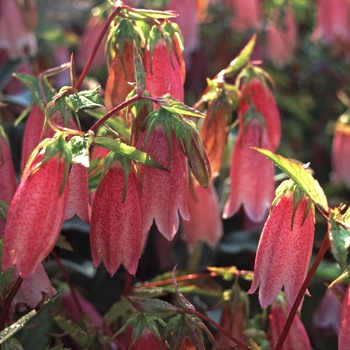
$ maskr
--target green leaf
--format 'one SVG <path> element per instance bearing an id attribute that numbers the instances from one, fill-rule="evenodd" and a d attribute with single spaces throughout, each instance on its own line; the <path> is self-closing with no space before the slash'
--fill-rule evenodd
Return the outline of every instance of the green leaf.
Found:
<path id="1" fill-rule="evenodd" d="M 125 8 L 120 11 L 120 16 L 126 18 L 130 20 L 136 20 L 157 19 L 165 19 L 174 18 L 178 16 L 178 15 L 172 12 L 159 11 L 153 10 L 136 9 L 128 8 L 130 9 Z"/>
<path id="2" fill-rule="evenodd" d="M 133 45 L 134 55 L 134 64 L 135 70 L 136 90 L 139 95 L 141 95 L 146 89 L 146 74 L 142 59 L 137 48 L 135 44 Z"/>
<path id="3" fill-rule="evenodd" d="M 105 137 L 97 137 L 93 139 L 93 144 L 101 146 L 111 150 L 112 151 L 122 155 L 131 160 L 136 161 L 141 163 L 158 169 L 168 171 L 163 166 L 152 158 L 146 153 L 124 143 L 119 140 L 115 140 Z"/>
<path id="4" fill-rule="evenodd" d="M 89 156 L 89 148 L 91 144 L 92 140 L 92 135 L 90 134 L 83 134 L 85 135 L 77 136 L 73 136 L 69 142 L 68 143 L 69 147 L 71 148 L 72 156 L 72 160 L 73 164 L 75 164 L 79 163 L 88 168 L 90 163 Z"/>
<path id="5" fill-rule="evenodd" d="M 350 231 L 343 227 L 339 221 L 341 221 L 341 216 L 338 209 L 331 209 L 331 211 L 329 219 L 331 224 L 331 228 L 329 236 L 331 245 L 331 251 L 335 259 L 338 263 L 341 268 L 344 268 L 346 263 L 348 252 L 348 248 L 350 244 Z"/>
<path id="6" fill-rule="evenodd" d="M 100 95 L 100 86 L 98 86 L 91 90 L 86 90 L 78 92 L 78 93 L 67 96 L 68 101 L 72 104 L 75 110 L 75 111 L 79 111 L 81 109 L 88 108 L 101 107 L 105 106 L 103 100 Z"/>
<path id="7" fill-rule="evenodd" d="M 43 96 L 41 95 L 41 91 L 39 81 L 40 80 L 36 77 L 21 73 L 14 74 L 14 76 L 20 80 L 30 91 L 32 94 L 34 98 L 36 103 L 41 104 L 46 101 L 43 101 Z M 46 100 L 47 101 L 53 100 L 52 99 L 55 94 L 55 92 L 51 85 L 48 82 L 47 78 L 44 76 L 41 80 L 42 90 L 45 96 Z"/>
<path id="8" fill-rule="evenodd" d="M 347 280 L 349 279 L 350 273 L 350 265 L 348 265 L 344 270 L 341 275 L 332 282 L 328 287 L 328 288 L 332 288 L 337 284 L 342 283 Z"/>
<path id="9" fill-rule="evenodd" d="M 179 311 L 179 308 L 165 301 L 158 299 L 141 298 L 135 297 L 129 297 L 128 299 L 135 308 L 137 310 L 146 314 L 146 315 L 160 318 L 164 318 L 169 317 L 173 315 Z"/>
<path id="10" fill-rule="evenodd" d="M 254 48 L 256 40 L 256 35 L 253 35 L 253 36 L 247 44 L 240 53 L 229 65 L 223 72 L 225 77 L 229 77 L 233 75 L 248 63 L 249 60 Z"/>
<path id="11" fill-rule="evenodd" d="M 181 102 L 173 97 L 168 93 L 162 97 L 156 99 L 155 102 L 156 102 L 163 108 L 169 111 L 169 112 L 184 115 L 196 117 L 205 118 L 206 115 L 197 110 L 186 105 Z"/>
<path id="12" fill-rule="evenodd" d="M 280 155 L 275 154 L 269 150 L 258 148 L 253 147 L 252 149 L 254 149 L 265 156 L 269 159 L 292 179 L 305 193 L 314 203 L 316 207 L 320 210 L 322 214 L 328 216 L 328 208 L 327 199 L 322 189 L 317 180 L 315 180 L 311 173 L 306 170 L 302 165 L 284 157 Z"/>
<path id="13" fill-rule="evenodd" d="M 60 248 L 63 249 L 70 251 L 74 251 L 72 247 L 68 241 L 67 241 L 66 237 L 60 234 L 57 240 L 55 245 Z"/>
<path id="14" fill-rule="evenodd" d="M 22 317 L 17 321 L 6 328 L 1 332 L 0 333 L 0 344 L 1 344 L 5 341 L 11 337 L 18 331 L 22 328 L 23 328 L 26 323 L 33 317 L 37 314 L 37 310 L 32 310 L 27 314 Z"/>

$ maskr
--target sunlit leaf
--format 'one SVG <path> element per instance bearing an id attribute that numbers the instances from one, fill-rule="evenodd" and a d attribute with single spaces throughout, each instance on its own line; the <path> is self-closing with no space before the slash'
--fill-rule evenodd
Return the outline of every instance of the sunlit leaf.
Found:
<path id="1" fill-rule="evenodd" d="M 330 234 L 329 234 L 331 246 L 331 252 L 341 268 L 344 268 L 346 263 L 348 253 L 348 249 L 350 242 L 350 232 L 338 222 L 342 219 L 338 209 L 331 209 L 331 214 L 329 218 L 331 225 Z"/>
<path id="2" fill-rule="evenodd" d="M 280 155 L 275 154 L 269 150 L 257 148 L 252 148 L 265 156 L 269 159 L 292 179 L 305 193 L 313 201 L 316 206 L 324 215 L 328 215 L 328 208 L 327 199 L 322 189 L 317 180 L 315 180 L 311 173 L 306 170 L 302 165 L 284 157 Z"/>
<path id="3" fill-rule="evenodd" d="M 111 150 L 112 151 L 122 155 L 129 159 L 133 160 L 152 167 L 162 170 L 168 170 L 165 168 L 146 153 L 139 150 L 132 146 L 130 146 L 118 140 L 114 140 L 110 138 L 104 137 L 97 137 L 93 139 L 93 144 L 101 146 Z"/>
<path id="4" fill-rule="evenodd" d="M 170 95 L 171 94 L 166 94 L 165 96 L 156 99 L 157 103 L 163 108 L 171 112 L 172 113 L 174 113 L 196 117 L 204 118 L 206 115 L 184 104 Z"/>
<path id="5" fill-rule="evenodd" d="M 100 86 L 98 86 L 94 88 L 95 89 L 81 91 L 75 94 L 70 94 L 72 95 L 67 96 L 67 98 L 72 104 L 76 112 L 77 111 L 86 108 L 102 107 L 104 104 L 103 100 L 100 95 Z"/>
<path id="6" fill-rule="evenodd" d="M 334 280 L 329 286 L 328 288 L 332 288 L 333 287 L 337 284 L 341 283 L 348 279 L 350 275 L 350 265 L 348 265 L 339 277 Z"/>
<path id="7" fill-rule="evenodd" d="M 240 53 L 229 65 L 224 71 L 224 75 L 225 77 L 229 77 L 235 74 L 239 70 L 247 64 L 253 51 L 255 45 L 256 39 L 256 35 L 253 35 L 253 36 L 247 44 Z"/>

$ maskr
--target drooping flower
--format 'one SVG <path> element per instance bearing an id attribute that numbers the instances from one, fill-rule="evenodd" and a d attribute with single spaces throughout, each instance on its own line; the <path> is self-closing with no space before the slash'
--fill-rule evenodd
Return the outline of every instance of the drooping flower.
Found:
<path id="1" fill-rule="evenodd" d="M 155 97 L 159 97 L 168 93 L 177 99 L 183 102 L 184 100 L 184 90 L 183 86 L 185 78 L 181 69 L 181 65 L 183 60 L 182 55 L 180 58 L 175 55 L 174 50 L 169 53 L 165 42 L 162 38 L 157 44 L 152 55 L 150 49 L 147 49 L 144 54 L 144 61 L 146 73 L 146 90 L 151 93 Z M 158 109 L 158 106 L 154 107 Z M 179 64 L 178 58 L 180 60 Z"/>
<path id="2" fill-rule="evenodd" d="M 246 306 L 248 302 L 248 298 L 245 292 L 240 289 L 239 286 L 233 285 L 232 289 L 229 296 L 225 301 L 223 305 L 222 312 L 219 323 L 222 328 L 237 339 L 243 341 L 246 339 L 246 335 L 244 334 L 245 316 L 245 312 Z M 224 333 L 219 330 L 215 338 L 217 346 L 223 348 L 237 345 L 233 341 L 228 338 Z"/>
<path id="3" fill-rule="evenodd" d="M 169 140 L 165 133 L 163 126 L 159 124 L 154 129 L 146 140 L 147 131 L 141 136 L 136 147 L 143 150 L 169 171 L 159 170 L 140 163 L 139 168 L 142 180 L 142 190 L 141 203 L 142 207 L 143 235 L 148 232 L 154 219 L 159 230 L 168 240 L 172 240 L 178 230 L 179 224 L 178 210 L 184 220 L 189 218 L 187 206 L 188 180 L 188 174 L 186 157 L 181 150 L 173 130 Z"/>
<path id="4" fill-rule="evenodd" d="M 263 228 L 257 250 L 254 268 L 254 278 L 250 289 L 247 293 L 254 293 L 259 286 L 259 299 L 261 307 L 266 307 L 274 301 L 283 286 L 288 305 L 292 306 L 305 279 L 308 269 L 311 257 L 314 237 L 314 215 L 313 208 L 310 207 L 309 200 L 298 188 L 294 188 L 295 185 L 290 182 L 283 182 L 276 191 L 278 195 L 278 199 L 271 212 Z"/>
<path id="5" fill-rule="evenodd" d="M 313 40 L 318 40 L 323 39 L 326 43 L 330 44 L 334 44 L 338 40 L 341 42 L 346 43 L 350 40 L 349 21 L 349 6 L 347 0 L 318 0 L 317 5 L 317 9 L 316 26 L 312 35 Z"/>
<path id="6" fill-rule="evenodd" d="M 268 334 L 271 346 L 272 349 L 276 346 L 285 324 L 287 320 L 288 315 L 290 311 L 290 307 L 281 300 L 281 296 L 278 301 L 276 301 L 272 304 L 269 316 L 269 325 Z M 290 329 L 283 345 L 283 350 L 311 350 L 311 345 L 307 333 L 303 324 L 297 315 L 295 315 Z"/>
<path id="7" fill-rule="evenodd" d="M 38 306 L 44 301 L 48 298 L 53 296 L 57 292 L 51 284 L 50 280 L 46 273 L 42 264 L 39 264 L 37 268 L 33 274 L 28 278 L 23 281 L 11 304 L 10 312 L 23 312 L 29 309 L 33 309 Z M 18 275 L 16 269 L 12 269 L 12 276 L 13 280 L 17 279 Z"/>
<path id="8" fill-rule="evenodd" d="M 108 67 L 108 77 L 105 90 L 105 104 L 108 111 L 125 100 L 127 95 L 132 91 L 133 87 L 129 82 L 135 82 L 134 71 L 134 52 L 133 43 L 127 39 L 126 39 L 122 48 L 120 48 L 114 52 L 112 56 L 109 60 Z"/>
<path id="9" fill-rule="evenodd" d="M 40 108 L 36 103 L 31 110 L 28 117 L 25 128 L 22 145 L 21 162 L 21 171 L 23 171 L 29 159 L 31 154 L 41 141 L 45 118 L 44 112 Z"/>
<path id="10" fill-rule="evenodd" d="M 338 349 L 341 350 L 345 350 L 349 348 L 350 336 L 350 285 L 348 285 L 342 303 L 339 325 L 338 344 Z"/>
<path id="11" fill-rule="evenodd" d="M 139 187 L 136 176 L 133 170 L 129 168 L 129 172 L 126 174 L 119 160 L 114 160 L 111 153 L 109 163 L 110 167 L 105 173 L 97 190 L 94 198 L 91 219 L 91 228 L 90 239 L 93 264 L 95 268 L 99 265 L 102 260 L 108 272 L 112 277 L 122 263 L 130 274 L 135 275 L 141 253 L 142 243 L 142 224 L 140 200 Z"/>
<path id="12" fill-rule="evenodd" d="M 188 199 L 187 203 L 188 207 L 188 211 L 190 216 L 189 220 L 182 220 L 181 223 L 183 230 L 184 237 L 188 244 L 190 249 L 193 249 L 199 241 L 207 242 L 211 247 L 215 247 L 215 246 L 222 235 L 223 231 L 220 209 L 218 197 L 213 184 L 209 184 L 208 188 L 203 188 L 197 181 L 193 180 L 193 185 L 188 192 Z"/>
<path id="13" fill-rule="evenodd" d="M 63 137 L 59 135 L 58 139 L 53 139 L 36 155 L 31 164 L 24 174 L 14 196 L 9 209 L 4 235 L 4 244 L 2 260 L 3 271 L 15 265 L 19 275 L 24 279 L 30 277 L 53 248 L 58 238 L 63 221 L 67 200 L 68 188 L 65 183 L 70 161 L 66 153 L 70 151 L 65 149 Z"/>
<path id="14" fill-rule="evenodd" d="M 231 5 L 233 8 L 233 19 L 231 23 L 232 27 L 236 30 L 243 31 L 250 29 L 259 29 L 261 25 L 261 8 L 259 0 L 231 0 Z"/>
<path id="15" fill-rule="evenodd" d="M 350 118 L 350 112 L 349 110 L 340 116 L 336 124 L 331 156 L 333 171 L 332 181 L 336 184 L 344 183 L 350 189 L 350 168 L 348 160 L 350 156 L 350 128 L 349 124 Z"/>
<path id="16" fill-rule="evenodd" d="M 274 179 L 274 166 L 270 161 L 253 150 L 249 147 L 259 147 L 271 149 L 266 128 L 262 127 L 257 119 L 253 119 L 246 127 L 241 126 L 235 144 L 232 154 L 230 172 L 230 192 L 229 197 L 224 209 L 223 218 L 228 218 L 235 214 L 239 210 L 242 204 L 249 219 L 255 222 L 259 222 L 265 218 L 272 202 L 275 188 Z"/>
<path id="17" fill-rule="evenodd" d="M 15 0 L 9 0 L 5 2 L 3 0 L 0 4 L 0 31 L 1 35 L 0 40 L 0 48 L 6 51 L 11 58 L 24 57 L 27 52 L 30 56 L 34 56 L 37 51 L 37 41 L 34 32 L 37 20 L 36 9 L 33 1 L 27 1 L 26 4 L 27 7 L 21 6 L 20 2 Z"/>
<path id="18" fill-rule="evenodd" d="M 266 39 L 267 41 L 266 54 L 269 59 L 278 66 L 281 67 L 290 62 L 293 57 L 294 51 L 297 44 L 297 29 L 295 21 L 294 14 L 293 10 L 291 6 L 286 6 L 283 10 L 283 15 L 280 11 L 276 11 L 271 19 L 267 28 Z M 280 19 L 282 16 L 282 21 Z"/>
<path id="19" fill-rule="evenodd" d="M 270 151 L 276 151 L 280 144 L 281 136 L 281 122 L 275 99 L 271 91 L 267 85 L 263 83 L 263 81 L 256 77 L 251 77 L 246 84 L 244 81 L 241 89 L 243 96 L 240 102 L 238 113 L 239 118 L 245 115 L 257 113 L 261 115 L 264 119 L 267 130 L 270 143 Z"/>

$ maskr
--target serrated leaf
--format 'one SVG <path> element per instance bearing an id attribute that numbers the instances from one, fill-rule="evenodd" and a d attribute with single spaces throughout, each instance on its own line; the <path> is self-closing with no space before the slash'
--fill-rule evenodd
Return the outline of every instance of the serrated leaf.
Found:
<path id="1" fill-rule="evenodd" d="M 224 75 L 225 77 L 229 77 L 235 74 L 236 73 L 243 67 L 247 64 L 253 51 L 255 45 L 256 39 L 256 35 L 253 35 L 253 36 L 247 44 L 240 53 L 229 65 L 224 71 Z"/>
<path id="2" fill-rule="evenodd" d="M 17 73 L 13 75 L 20 80 L 30 91 L 32 94 L 34 98 L 36 103 L 41 104 L 39 103 L 43 103 L 43 96 L 41 95 L 41 91 L 39 83 L 39 79 L 36 77 L 32 76 L 22 73 Z M 50 101 L 54 97 L 55 93 L 54 89 L 52 87 L 48 82 L 47 78 L 44 76 L 41 80 L 42 89 L 45 95 L 46 101 Z"/>
<path id="3" fill-rule="evenodd" d="M 179 308 L 165 301 L 158 299 L 141 298 L 135 297 L 130 296 L 128 299 L 137 311 L 145 313 L 147 316 L 151 316 L 160 318 L 164 318 L 169 317 L 173 315 L 179 311 Z"/>
<path id="4" fill-rule="evenodd" d="M 268 150 L 259 148 L 251 147 L 269 159 L 278 167 L 290 177 L 305 193 L 314 203 L 316 207 L 320 210 L 323 215 L 328 215 L 328 208 L 327 199 L 325 195 L 323 190 L 319 184 L 317 180 L 315 180 L 311 173 L 306 170 L 302 165 L 284 157 L 280 155 L 275 154 Z"/>
<path id="5" fill-rule="evenodd" d="M 122 155 L 131 160 L 139 162 L 143 164 L 162 170 L 167 171 L 167 169 L 165 168 L 146 153 L 124 143 L 118 140 L 114 140 L 106 137 L 97 137 L 93 139 L 93 144 L 101 146 L 111 150 L 112 151 Z"/>
<path id="6" fill-rule="evenodd" d="M 348 248 L 350 244 L 350 232 L 346 228 L 339 224 L 339 220 L 341 220 L 341 216 L 338 209 L 332 209 L 330 215 L 329 219 L 331 224 L 331 227 L 329 235 L 331 247 L 331 251 L 335 259 L 341 268 L 344 268 L 346 263 L 348 252 Z"/>
<path id="7" fill-rule="evenodd" d="M 204 118 L 207 116 L 206 115 L 197 110 L 186 105 L 181 102 L 173 97 L 168 93 L 162 97 L 156 99 L 156 102 L 163 108 L 169 111 L 169 112 L 178 114 L 191 116 L 196 117 Z"/>
<path id="8" fill-rule="evenodd" d="M 100 86 L 98 86 L 91 90 L 89 90 L 79 91 L 78 93 L 67 96 L 68 101 L 72 104 L 76 112 L 77 111 L 86 108 L 102 107 L 104 106 L 104 102 L 100 95 Z"/>

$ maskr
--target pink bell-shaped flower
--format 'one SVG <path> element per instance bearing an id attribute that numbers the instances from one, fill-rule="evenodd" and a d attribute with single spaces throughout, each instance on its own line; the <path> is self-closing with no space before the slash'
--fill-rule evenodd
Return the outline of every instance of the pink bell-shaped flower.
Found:
<path id="1" fill-rule="evenodd" d="M 56 292 L 56 291 L 51 284 L 50 280 L 46 273 L 42 264 L 39 264 L 37 268 L 33 274 L 28 278 L 23 281 L 13 300 L 11 304 L 10 311 L 11 313 L 18 312 L 25 312 L 28 308 L 31 309 L 37 307 L 46 299 L 53 296 Z M 16 269 L 12 269 L 12 276 L 13 280 L 17 279 L 18 275 Z"/>
<path id="2" fill-rule="evenodd" d="M 286 6 L 284 10 L 283 18 L 279 11 L 276 11 L 267 28 L 266 37 L 267 42 L 266 53 L 267 57 L 274 63 L 278 66 L 281 67 L 290 62 L 293 57 L 294 50 L 297 44 L 297 29 L 295 21 L 294 14 L 293 10 L 291 6 Z M 280 23 L 281 21 L 280 17 L 282 17 L 283 21 L 284 22 Z"/>
<path id="3" fill-rule="evenodd" d="M 330 44 L 334 44 L 338 40 L 344 43 L 348 42 L 350 38 L 349 23 L 350 18 L 349 15 L 349 5 L 347 0 L 318 0 L 317 5 L 317 9 L 316 26 L 312 35 L 314 40 L 318 40 L 323 39 L 326 43 Z"/>
<path id="4" fill-rule="evenodd" d="M 282 297 L 279 297 L 278 300 L 272 303 L 270 312 L 269 317 L 269 325 L 268 334 L 272 350 L 276 346 L 285 324 L 290 311 L 290 307 L 284 303 Z M 296 314 L 288 334 L 283 345 L 282 350 L 311 350 L 311 345 L 307 333 L 303 324 Z"/>
<path id="5" fill-rule="evenodd" d="M 347 289 L 342 302 L 339 325 L 338 344 L 338 349 L 341 350 L 346 350 L 349 348 L 350 338 L 350 284 L 349 286 L 348 284 Z"/>
<path id="6" fill-rule="evenodd" d="M 190 216 L 190 220 L 182 220 L 181 223 L 183 230 L 184 239 L 188 242 L 189 248 L 192 250 L 200 240 L 207 243 L 214 248 L 223 233 L 223 230 L 219 202 L 217 194 L 213 184 L 209 184 L 208 188 L 203 188 L 197 181 L 193 179 L 193 185 L 188 192 L 188 211 Z"/>
<path id="7" fill-rule="evenodd" d="M 247 293 L 254 293 L 259 286 L 259 299 L 261 307 L 266 307 L 274 301 L 283 286 L 288 306 L 292 306 L 305 279 L 308 269 L 312 252 L 314 233 L 314 213 L 313 209 L 309 203 L 309 199 L 290 181 L 281 184 L 275 193 L 278 193 L 277 201 L 273 208 L 263 228 L 257 250 L 254 269 L 254 278 L 250 289 Z"/>
<path id="8" fill-rule="evenodd" d="M 350 189 L 350 165 L 348 161 L 350 154 L 350 128 L 349 124 L 350 120 L 350 111 L 348 111 L 341 115 L 336 123 L 331 155 L 333 171 L 332 177 L 332 181 L 336 184 L 344 183 Z"/>
<path id="9" fill-rule="evenodd" d="M 60 135 L 58 139 L 53 139 L 36 155 L 31 164 L 24 174 L 14 196 L 9 209 L 4 235 L 4 245 L 2 259 L 2 267 L 4 271 L 15 264 L 19 275 L 25 280 L 32 275 L 39 265 L 48 255 L 53 248 L 58 238 L 63 221 L 67 200 L 68 188 L 65 183 L 70 161 L 66 155 L 69 150 L 61 148 L 63 139 Z"/>
<path id="10" fill-rule="evenodd" d="M 90 239 L 93 264 L 95 268 L 99 265 L 102 260 L 109 273 L 112 277 L 122 263 L 130 274 L 135 275 L 141 253 L 142 243 L 142 231 L 141 210 L 139 192 L 139 186 L 136 175 L 130 167 L 127 175 L 119 160 L 113 160 L 112 154 L 109 159 L 112 163 L 102 179 L 94 197 L 91 219 L 91 228 Z"/>
<path id="11" fill-rule="evenodd" d="M 149 49 L 146 50 L 144 54 L 144 61 L 146 72 L 146 90 L 151 93 L 155 97 L 159 97 L 169 93 L 177 99 L 183 102 L 184 100 L 184 87 L 183 89 L 184 77 L 181 68 L 181 64 L 183 64 L 183 59 L 181 55 L 180 60 L 180 64 L 175 54 L 172 50 L 170 56 L 165 42 L 161 39 L 156 46 L 152 57 Z M 157 108 L 159 106 L 153 105 Z"/>
<path id="12" fill-rule="evenodd" d="M 233 15 L 232 26 L 235 30 L 244 31 L 249 29 L 253 29 L 255 30 L 260 28 L 261 24 L 261 8 L 259 0 L 230 0 L 231 5 L 233 8 Z"/>
<path id="13" fill-rule="evenodd" d="M 273 200 L 275 187 L 274 178 L 274 165 L 267 159 L 254 150 L 249 147 L 259 147 L 271 149 L 266 128 L 262 128 L 258 119 L 254 119 L 245 127 L 241 126 L 238 134 L 232 154 L 230 173 L 230 192 L 229 197 L 224 209 L 223 218 L 225 219 L 237 213 L 242 204 L 249 219 L 255 222 L 260 222 L 265 218 Z"/>
<path id="14" fill-rule="evenodd" d="M 159 170 L 140 163 L 139 168 L 142 180 L 142 194 L 141 198 L 143 229 L 143 234 L 146 234 L 150 229 L 154 219 L 159 230 L 168 240 L 172 240 L 178 230 L 179 224 L 178 210 L 183 219 L 187 220 L 189 217 L 187 205 L 188 185 L 188 167 L 186 158 L 180 147 L 173 131 L 171 131 L 171 139 L 169 141 L 161 124 L 156 126 L 146 140 L 147 131 L 145 131 L 139 140 L 136 147 L 141 149 L 169 171 Z"/>

